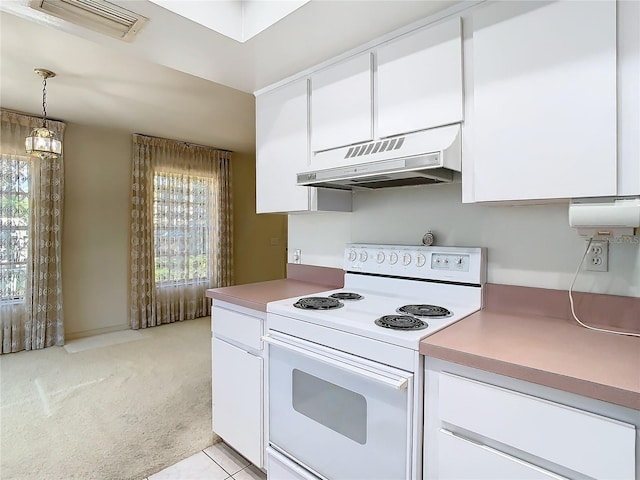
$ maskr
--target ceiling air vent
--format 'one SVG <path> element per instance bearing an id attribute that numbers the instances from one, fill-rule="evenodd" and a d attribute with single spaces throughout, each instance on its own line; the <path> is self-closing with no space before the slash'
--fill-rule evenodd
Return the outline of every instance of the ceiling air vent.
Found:
<path id="1" fill-rule="evenodd" d="M 99 33 L 130 42 L 148 19 L 138 14 L 114 4 L 103 0 L 30 0 L 30 7 Z"/>

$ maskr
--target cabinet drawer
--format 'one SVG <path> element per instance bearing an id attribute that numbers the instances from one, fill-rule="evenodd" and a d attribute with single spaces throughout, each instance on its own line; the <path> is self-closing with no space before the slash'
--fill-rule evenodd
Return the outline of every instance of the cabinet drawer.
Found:
<path id="1" fill-rule="evenodd" d="M 485 437 L 594 478 L 619 479 L 635 479 L 635 426 L 538 398 L 449 374 L 442 373 L 439 380 L 438 407 L 442 421 L 450 425 L 455 432 L 457 426 L 480 437 Z"/>
<path id="2" fill-rule="evenodd" d="M 438 471 L 440 480 L 458 480 L 463 479 L 486 480 L 511 480 L 515 479 L 522 480 L 561 480 L 566 478 L 554 474 L 488 447 L 474 443 L 454 435 L 450 432 L 442 430 L 438 433 Z"/>
<path id="3" fill-rule="evenodd" d="M 215 336 L 236 342 L 255 350 L 262 350 L 263 346 L 261 338 L 263 333 L 263 320 L 259 318 L 233 311 L 217 307 L 214 307 L 212 312 L 213 318 L 213 331 Z"/>

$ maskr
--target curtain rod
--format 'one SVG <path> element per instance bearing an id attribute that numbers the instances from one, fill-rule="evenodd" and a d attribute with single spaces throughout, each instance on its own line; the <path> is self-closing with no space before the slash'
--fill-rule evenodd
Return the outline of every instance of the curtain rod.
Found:
<path id="1" fill-rule="evenodd" d="M 154 136 L 137 133 L 134 134 L 143 137 L 162 140 L 169 140 L 181 144 L 189 146 L 214 149 L 219 151 L 229 153 L 233 153 L 233 151 L 216 147 L 189 142 L 180 140 L 168 139 L 161 137 Z"/>

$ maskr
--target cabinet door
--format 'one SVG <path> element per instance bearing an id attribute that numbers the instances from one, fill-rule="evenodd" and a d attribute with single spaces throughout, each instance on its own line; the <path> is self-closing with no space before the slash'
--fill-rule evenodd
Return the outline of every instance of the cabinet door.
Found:
<path id="1" fill-rule="evenodd" d="M 256 213 L 305 211 L 309 209 L 309 187 L 298 187 L 296 174 L 307 169 L 308 165 L 308 95 L 307 80 L 299 80 L 276 90 L 259 95 L 256 100 Z"/>
<path id="2" fill-rule="evenodd" d="M 624 1 L 618 3 L 618 132 L 618 195 L 640 195 L 640 137 L 638 133 L 640 129 L 640 33 L 640 1 Z"/>
<path id="3" fill-rule="evenodd" d="M 466 479 L 483 480 L 548 480 L 552 479 L 559 480 L 564 478 L 493 449 L 483 446 L 455 436 L 449 432 L 441 430 L 438 435 L 438 478 L 442 480 L 462 480 Z"/>
<path id="4" fill-rule="evenodd" d="M 473 188 L 476 201 L 541 199 L 616 195 L 616 1 L 521 2 L 498 2 L 478 9 L 473 16 Z"/>
<path id="5" fill-rule="evenodd" d="M 634 425 L 629 424 L 533 396 L 450 374 L 441 374 L 439 380 L 438 401 L 439 415 L 443 423 L 473 434 L 477 438 L 490 439 L 500 444 L 534 456 L 539 459 L 563 466 L 590 478 L 628 479 L 634 478 L 635 462 L 635 443 L 636 433 Z"/>
<path id="6" fill-rule="evenodd" d="M 462 53 L 461 22 L 460 17 L 409 34 L 379 48 L 377 52 L 377 98 L 378 126 L 377 137 L 385 137 L 463 121 Z"/>
<path id="7" fill-rule="evenodd" d="M 330 67 L 313 75 L 311 79 L 311 151 L 319 151 L 365 141 L 372 140 L 372 62 L 370 53 L 365 53 Z"/>
<path id="8" fill-rule="evenodd" d="M 254 464 L 259 467 L 263 467 L 263 436 L 262 427 L 263 423 L 262 406 L 263 393 L 262 382 L 263 359 L 229 344 L 214 337 L 212 344 L 213 430 L 230 445 Z"/>

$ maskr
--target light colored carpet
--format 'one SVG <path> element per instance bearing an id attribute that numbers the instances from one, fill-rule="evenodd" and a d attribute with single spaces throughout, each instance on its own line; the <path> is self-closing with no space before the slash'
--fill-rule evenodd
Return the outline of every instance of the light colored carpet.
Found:
<path id="1" fill-rule="evenodd" d="M 215 436 L 211 428 L 211 347 L 210 318 L 206 318 L 170 324 L 144 330 L 144 338 L 134 341 L 84 349 L 71 354 L 61 347 L 52 347 L 42 350 L 0 355 L 0 476 L 3 480 L 16 479 L 141 479 L 181 460 L 212 444 Z"/>

